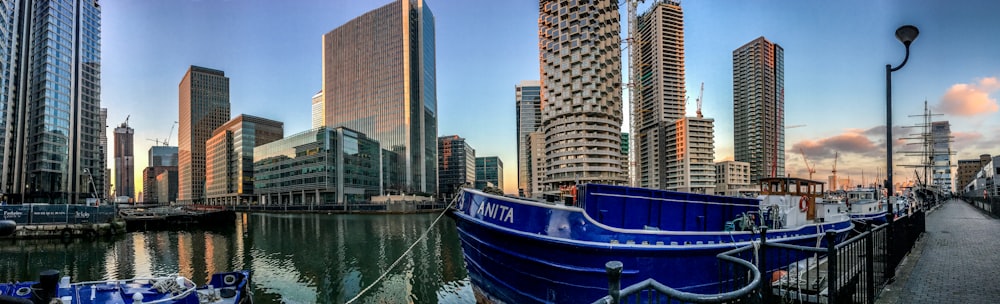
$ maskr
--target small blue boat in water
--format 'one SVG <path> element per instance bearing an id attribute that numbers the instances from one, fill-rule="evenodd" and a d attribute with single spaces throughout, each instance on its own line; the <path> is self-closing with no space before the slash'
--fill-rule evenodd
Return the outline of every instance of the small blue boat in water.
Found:
<path id="1" fill-rule="evenodd" d="M 450 214 L 456 222 L 466 264 L 478 302 L 511 303 L 588 303 L 607 295 L 608 281 L 604 266 L 607 261 L 620 261 L 625 265 L 621 278 L 622 287 L 652 278 L 665 285 L 685 292 L 716 293 L 721 288 L 717 254 L 760 240 L 760 228 L 767 227 L 766 236 L 768 241 L 813 247 L 825 244 L 822 237 L 828 231 L 835 231 L 839 242 L 854 226 L 847 215 L 836 212 L 827 212 L 816 206 L 823 183 L 793 178 L 762 179 L 762 195 L 757 198 L 730 197 L 596 184 L 577 185 L 571 206 L 534 200 L 489 194 L 471 189 L 463 189 Z"/>
<path id="2" fill-rule="evenodd" d="M 238 271 L 213 274 L 208 285 L 199 287 L 189 279 L 179 276 L 173 276 L 144 279 L 116 280 L 70 283 L 70 277 L 59 278 L 59 271 L 47 270 L 41 273 L 38 282 L 21 282 L 0 284 L 0 304 L 39 304 L 43 303 L 80 304 L 130 304 L 134 303 L 193 304 L 209 303 L 230 304 L 247 304 L 252 302 L 249 271 Z"/>

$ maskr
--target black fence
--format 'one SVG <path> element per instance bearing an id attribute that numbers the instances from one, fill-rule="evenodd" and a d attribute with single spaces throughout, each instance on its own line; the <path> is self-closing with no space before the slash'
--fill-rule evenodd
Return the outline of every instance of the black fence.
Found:
<path id="1" fill-rule="evenodd" d="M 73 205 L 67 204 L 21 204 L 17 205 L 0 205 L 0 220 L 11 220 L 20 225 L 47 224 L 73 224 L 96 223 L 107 223 L 117 216 L 117 211 L 116 207 L 111 205 L 99 206 Z"/>
<path id="2" fill-rule="evenodd" d="M 990 214 L 995 217 L 1000 217 L 1000 197 L 962 197 L 962 200 Z"/>
<path id="3" fill-rule="evenodd" d="M 704 295 L 681 292 L 661 284 L 651 279 L 624 288 L 620 286 L 621 263 L 613 261 L 608 263 L 609 295 L 593 303 L 783 303 L 787 302 L 804 303 L 874 303 L 884 286 L 892 281 L 897 267 L 925 230 L 925 211 L 918 211 L 912 214 L 878 226 L 860 222 L 848 239 L 838 242 L 836 233 L 831 231 L 818 241 L 816 247 L 800 246 L 766 240 L 767 228 L 760 230 L 760 242 L 719 254 L 719 277 L 724 278 L 718 294 Z"/>
<path id="4" fill-rule="evenodd" d="M 753 255 L 754 246 L 746 246 L 718 254 L 720 278 L 727 278 L 720 286 L 719 294 L 698 294 L 680 291 L 664 285 L 653 279 L 648 279 L 621 289 L 620 279 L 623 265 L 620 261 L 609 261 L 605 266 L 609 281 L 609 295 L 597 300 L 592 304 L 643 303 L 759 303 L 758 287 L 761 281 L 761 274 L 756 266 L 745 257 Z"/>

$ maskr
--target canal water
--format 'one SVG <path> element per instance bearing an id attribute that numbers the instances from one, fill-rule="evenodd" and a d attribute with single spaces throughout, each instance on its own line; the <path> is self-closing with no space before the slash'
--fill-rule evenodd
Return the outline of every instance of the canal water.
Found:
<path id="1" fill-rule="evenodd" d="M 255 303 L 344 303 L 374 281 L 428 228 L 439 214 L 377 215 L 278 214 L 238 214 L 236 221 L 208 230 L 190 230 L 131 232 L 117 238 L 67 242 L 56 240 L 0 240 L 0 281 L 36 281 L 39 270 L 56 269 L 78 281 L 157 276 L 177 274 L 190 278 L 198 284 L 206 284 L 211 273 L 239 269 L 253 270 L 252 283 Z M 474 298 L 464 265 L 456 230 L 452 220 L 445 216 L 380 283 L 364 294 L 357 303 L 474 303 Z"/>

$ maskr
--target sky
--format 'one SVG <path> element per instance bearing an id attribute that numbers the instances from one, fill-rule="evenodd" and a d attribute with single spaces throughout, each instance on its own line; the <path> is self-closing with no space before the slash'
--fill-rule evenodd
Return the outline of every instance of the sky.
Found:
<path id="1" fill-rule="evenodd" d="M 715 119 L 715 160 L 733 159 L 732 51 L 761 35 L 784 47 L 785 120 L 786 130 L 786 172 L 792 176 L 809 177 L 800 150 L 817 172 L 812 178 L 825 181 L 834 164 L 834 152 L 839 153 L 838 176 L 872 177 L 877 167 L 885 168 L 885 64 L 899 65 L 905 55 L 904 46 L 894 38 L 895 29 L 909 23 L 920 29 L 906 66 L 892 74 L 894 150 L 915 150 L 904 138 L 920 131 L 906 127 L 921 123 L 925 100 L 937 119 L 950 121 L 956 160 L 976 158 L 981 154 L 1000 154 L 1000 115 L 997 99 L 1000 94 L 1000 20 L 1000 1 L 855 1 L 684 1 L 686 93 L 696 99 L 701 82 L 705 83 L 703 115 Z M 223 70 L 230 79 L 231 116 L 245 114 L 283 121 L 286 137 L 310 128 L 311 98 L 321 87 L 321 36 L 359 15 L 391 2 L 344 0 L 298 1 L 242 0 L 102 0 L 102 106 L 109 109 L 108 126 L 115 127 L 127 118 L 135 131 L 136 187 L 141 190 L 141 170 L 147 166 L 148 147 L 169 137 L 171 145 L 177 145 L 177 129 L 171 127 L 178 118 L 178 84 L 190 64 Z M 504 164 L 504 191 L 517 193 L 514 85 L 523 80 L 538 80 L 537 1 L 426 0 L 436 19 L 438 136 L 457 135 L 466 138 L 478 156 L 499 156 Z M 912 169 L 895 167 L 896 182 L 913 177 Z M 897 153 L 894 164 L 915 164 L 920 160 Z M 626 29 L 626 5 L 621 2 L 622 30 Z M 638 10 L 643 13 L 654 1 L 645 1 Z M 688 115 L 694 116 L 695 102 L 688 103 Z M 623 67 L 627 67 L 627 54 L 623 53 Z M 622 131 L 628 131 L 627 117 Z"/>

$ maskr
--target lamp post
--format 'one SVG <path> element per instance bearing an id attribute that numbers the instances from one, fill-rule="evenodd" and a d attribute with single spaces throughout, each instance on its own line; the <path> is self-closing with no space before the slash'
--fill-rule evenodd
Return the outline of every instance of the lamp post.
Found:
<path id="1" fill-rule="evenodd" d="M 887 161 L 886 202 L 888 206 L 889 221 L 894 220 L 895 215 L 892 201 L 891 199 L 894 194 L 893 179 L 892 150 L 892 113 L 891 108 L 892 104 L 891 89 L 891 73 L 900 69 L 906 64 L 909 56 L 909 48 L 912 42 L 915 40 L 919 33 L 918 29 L 914 26 L 910 25 L 905 25 L 898 28 L 895 33 L 896 38 L 905 46 L 906 53 L 903 62 L 896 67 L 892 67 L 890 63 L 886 65 L 886 105 L 887 109 L 886 116 L 886 141 L 887 149 L 886 153 Z"/>

